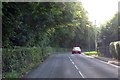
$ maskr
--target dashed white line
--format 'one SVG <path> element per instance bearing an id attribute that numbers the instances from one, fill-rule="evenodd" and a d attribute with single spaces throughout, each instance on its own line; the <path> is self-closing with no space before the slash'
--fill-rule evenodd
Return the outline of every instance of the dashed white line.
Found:
<path id="1" fill-rule="evenodd" d="M 78 70 L 78 67 L 75 65 L 74 65 L 77 70 Z"/>
<path id="2" fill-rule="evenodd" d="M 71 60 L 70 56 L 69 59 Z"/>
<path id="3" fill-rule="evenodd" d="M 85 78 L 81 72 L 79 70 L 79 74 L 83 77 L 81 78 Z"/>
<path id="4" fill-rule="evenodd" d="M 77 70 L 79 74 L 82 78 L 85 78 L 81 72 L 75 64 L 69 56 L 69 59 Z"/>
<path id="5" fill-rule="evenodd" d="M 70 61 L 73 62 L 71 58 L 69 56 Z"/>
<path id="6" fill-rule="evenodd" d="M 71 63 L 74 64 L 74 62 Z"/>
<path id="7" fill-rule="evenodd" d="M 69 55 L 68 58 L 70 58 Z"/>

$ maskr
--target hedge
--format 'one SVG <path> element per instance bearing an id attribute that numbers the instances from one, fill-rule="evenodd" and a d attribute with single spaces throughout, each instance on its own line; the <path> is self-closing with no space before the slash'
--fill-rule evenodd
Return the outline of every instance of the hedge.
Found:
<path id="1" fill-rule="evenodd" d="M 117 59 L 120 60 L 120 55 L 119 57 L 120 53 L 120 41 L 115 41 L 117 42 L 111 42 L 109 46 L 109 50 L 112 57 Z"/>
<path id="2" fill-rule="evenodd" d="M 57 48 L 47 47 L 42 49 L 39 47 L 34 47 L 30 48 L 20 47 L 19 48 L 17 47 L 13 49 L 2 49 L 2 73 L 3 73 L 2 77 L 5 78 L 17 78 L 22 76 L 20 75 L 22 75 L 34 67 L 42 62 L 45 57 L 46 57 L 51 53 L 58 51 L 65 51 L 66 49 L 61 48 Z M 43 55 L 42 53 L 43 50 Z"/>
<path id="3" fill-rule="evenodd" d="M 18 72 L 22 72 L 20 71 L 24 68 L 31 67 L 40 62 L 41 60 L 41 55 L 40 54 L 41 52 L 39 48 L 33 47 L 35 48 L 21 48 L 7 49 L 2 49 L 2 58 L 3 60 L 2 61 L 3 65 L 2 63 L 3 69 L 2 67 L 3 73 L 3 77 L 16 77 L 20 75 L 13 75 L 9 76 L 5 74 L 7 73 L 11 73 L 12 72 L 13 73 Z"/>

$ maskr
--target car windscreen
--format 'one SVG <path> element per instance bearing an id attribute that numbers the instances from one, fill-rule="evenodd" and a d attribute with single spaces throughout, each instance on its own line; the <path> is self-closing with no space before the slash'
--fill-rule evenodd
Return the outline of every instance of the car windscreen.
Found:
<path id="1" fill-rule="evenodd" d="M 78 47 L 74 47 L 73 50 L 77 50 L 81 51 L 82 50 Z"/>

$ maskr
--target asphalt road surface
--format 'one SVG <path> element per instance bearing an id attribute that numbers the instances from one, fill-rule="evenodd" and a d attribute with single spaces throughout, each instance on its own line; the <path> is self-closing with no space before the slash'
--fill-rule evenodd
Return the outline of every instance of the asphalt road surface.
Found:
<path id="1" fill-rule="evenodd" d="M 24 78 L 118 78 L 118 68 L 112 65 L 106 63 L 102 61 L 95 58 L 86 56 L 87 55 L 79 54 L 72 54 L 68 52 L 69 53 L 54 54 L 50 56 L 41 64 L 36 68 L 31 71 L 24 76 Z"/>

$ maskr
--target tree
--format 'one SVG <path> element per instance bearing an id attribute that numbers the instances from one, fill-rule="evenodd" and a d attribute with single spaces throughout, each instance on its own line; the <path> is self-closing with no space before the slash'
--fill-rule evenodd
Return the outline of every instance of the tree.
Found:
<path id="1" fill-rule="evenodd" d="M 92 32 L 93 28 L 91 27 L 92 25 L 93 24 L 88 21 L 87 13 L 84 8 L 83 9 L 82 3 L 72 2 L 45 2 L 47 3 L 41 2 L 30 2 L 32 3 L 27 2 L 19 3 L 15 2 L 9 3 L 3 2 L 3 9 L 2 7 L 3 13 L 3 47 L 25 46 L 30 47 L 35 46 L 39 46 L 43 47 L 47 46 L 58 47 L 67 47 L 80 46 L 87 47 L 88 35 L 90 31 L 91 36 L 94 33 Z M 91 26 L 90 27 L 89 29 L 87 25 Z"/>
<path id="2" fill-rule="evenodd" d="M 116 15 L 109 21 L 104 25 L 102 26 L 101 31 L 101 36 L 100 36 L 102 40 L 105 44 L 105 45 L 109 45 L 110 43 L 111 42 L 119 40 L 118 39 L 118 14 L 114 14 Z"/>

